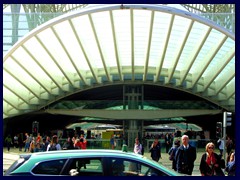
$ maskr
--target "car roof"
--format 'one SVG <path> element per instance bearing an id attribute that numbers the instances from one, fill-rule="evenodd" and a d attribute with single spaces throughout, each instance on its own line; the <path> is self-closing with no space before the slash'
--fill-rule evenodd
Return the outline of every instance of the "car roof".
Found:
<path id="1" fill-rule="evenodd" d="M 76 150 L 78 149 L 74 150 L 64 150 L 52 151 L 40 152 L 31 154 L 32 157 L 49 156 L 54 156 L 55 158 L 59 156 L 60 157 L 70 157 L 68 156 L 74 157 L 74 156 L 78 157 L 79 155 L 80 154 L 85 156 L 86 155 L 87 157 L 88 154 L 92 156 L 95 154 L 96 155 L 111 155 L 109 156 L 115 155 L 119 156 L 123 155 L 125 158 L 126 156 L 133 157 L 142 157 L 144 156 L 131 152 L 126 152 L 119 150 L 110 150 L 96 149 Z"/>

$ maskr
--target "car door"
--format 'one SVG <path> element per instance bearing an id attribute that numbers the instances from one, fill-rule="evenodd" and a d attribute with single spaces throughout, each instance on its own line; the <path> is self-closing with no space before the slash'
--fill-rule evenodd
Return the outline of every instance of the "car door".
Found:
<path id="1" fill-rule="evenodd" d="M 112 157 L 105 160 L 107 162 L 108 166 L 108 175 L 111 176 L 169 176 L 166 173 L 148 164 L 137 160 L 125 158 L 118 158 Z"/>
<path id="2" fill-rule="evenodd" d="M 104 175 L 103 170 L 102 160 L 101 157 L 83 157 L 79 158 L 73 158 L 69 159 L 69 160 L 63 171 L 61 175 L 74 176 L 102 176 Z"/>

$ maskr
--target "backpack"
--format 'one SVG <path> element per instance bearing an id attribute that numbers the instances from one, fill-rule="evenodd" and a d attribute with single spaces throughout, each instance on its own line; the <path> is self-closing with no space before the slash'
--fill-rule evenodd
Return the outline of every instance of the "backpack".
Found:
<path id="1" fill-rule="evenodd" d="M 50 146 L 48 151 L 53 151 L 57 150 L 56 145 L 58 144 L 54 144 L 50 145 Z"/>

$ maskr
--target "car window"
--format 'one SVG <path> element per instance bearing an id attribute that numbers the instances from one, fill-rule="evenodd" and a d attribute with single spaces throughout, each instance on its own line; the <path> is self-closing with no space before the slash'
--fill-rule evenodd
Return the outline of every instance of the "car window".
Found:
<path id="1" fill-rule="evenodd" d="M 135 161 L 126 159 L 114 158 L 112 158 L 111 161 L 111 166 L 110 166 L 112 174 L 110 175 L 115 176 L 165 176 L 167 175 L 163 172 L 150 166 L 150 165 Z"/>
<path id="2" fill-rule="evenodd" d="M 99 158 L 75 158 L 77 159 L 72 159 L 69 164 L 66 168 L 63 173 L 64 175 L 77 176 L 101 176 L 103 175 L 103 171 L 101 159 Z"/>
<path id="3" fill-rule="evenodd" d="M 41 162 L 35 167 L 33 168 L 32 173 L 36 174 L 53 175 L 59 175 L 66 161 L 65 159 L 63 160 L 53 160 Z"/>

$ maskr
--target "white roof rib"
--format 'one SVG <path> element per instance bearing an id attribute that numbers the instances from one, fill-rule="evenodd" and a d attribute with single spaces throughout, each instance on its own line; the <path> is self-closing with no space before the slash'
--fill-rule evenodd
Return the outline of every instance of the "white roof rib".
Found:
<path id="1" fill-rule="evenodd" d="M 102 5 L 85 8 L 61 16 L 51 20 L 32 31 L 20 41 L 15 44 L 3 58 L 3 118 L 10 117 L 39 109 L 57 100 L 91 86 L 107 83 L 141 80 L 149 83 L 171 87 L 194 93 L 231 111 L 235 111 L 235 35 L 223 28 L 208 20 L 191 13 L 173 8 L 157 5 Z"/>

